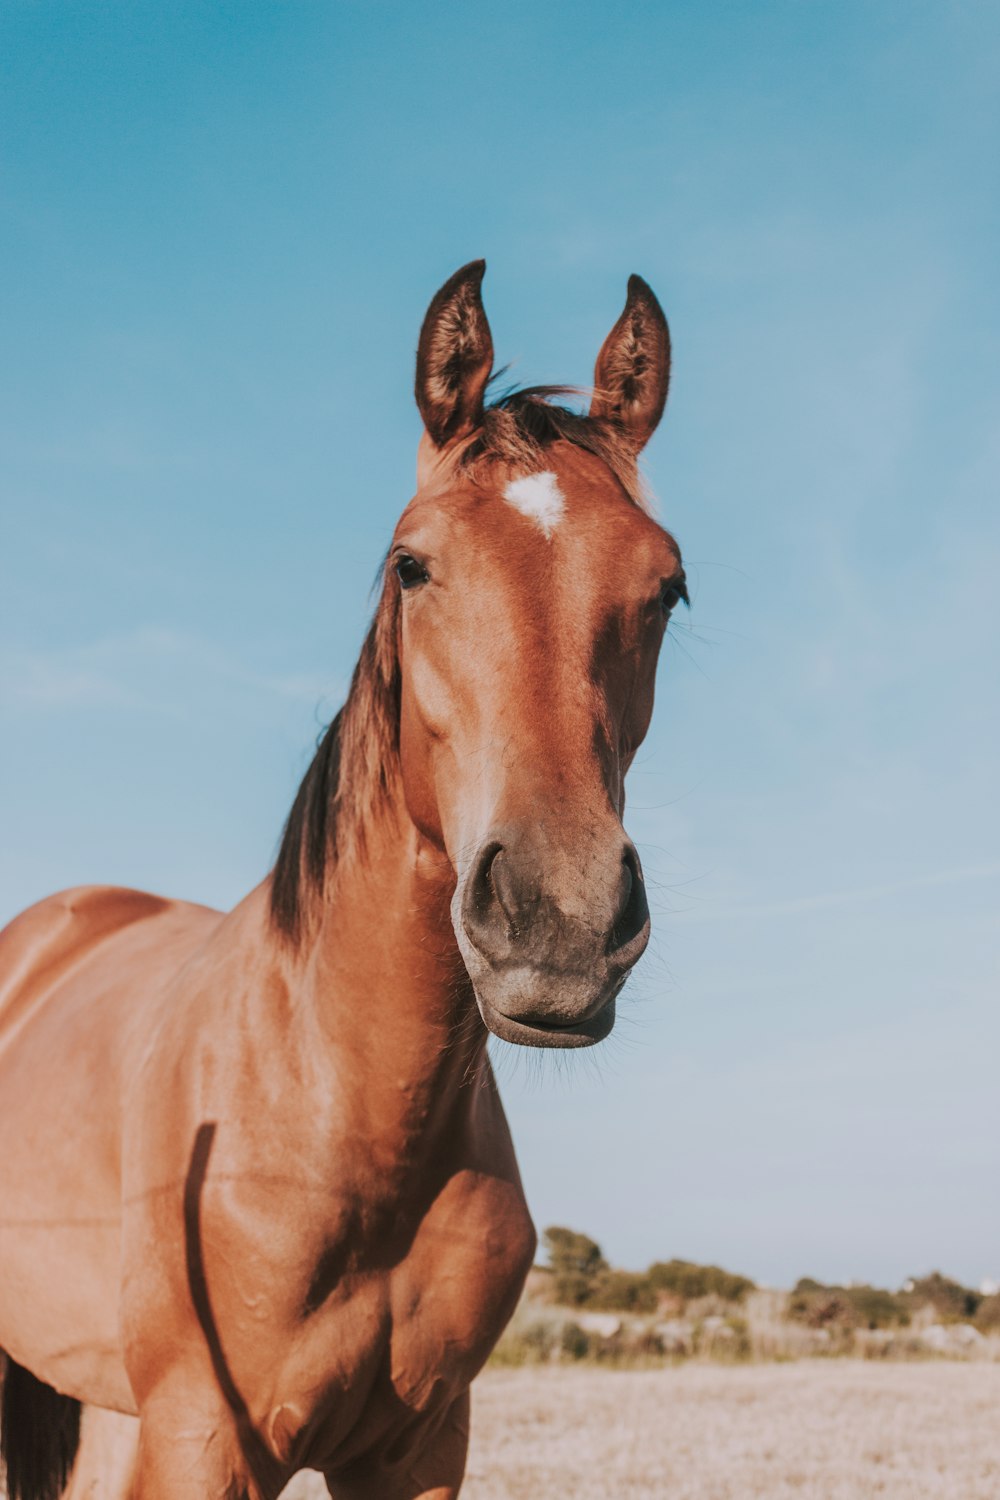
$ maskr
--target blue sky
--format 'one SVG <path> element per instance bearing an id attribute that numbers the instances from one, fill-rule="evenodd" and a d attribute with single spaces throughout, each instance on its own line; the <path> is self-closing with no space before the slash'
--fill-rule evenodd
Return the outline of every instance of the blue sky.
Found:
<path id="1" fill-rule="evenodd" d="M 895 1281 L 938 1265 L 971 1281 L 1000 1270 L 998 662 L 1000 321 L 999 16 L 991 4 L 631 3 L 133 5 L 15 3 L 0 14 L 2 633 L 0 918 L 61 885 L 110 880 L 229 906 L 261 877 L 319 727 L 337 707 L 361 638 L 374 571 L 412 482 L 419 426 L 410 391 L 416 333 L 429 296 L 458 264 L 483 254 L 496 351 L 520 380 L 586 381 L 634 270 L 654 284 L 671 320 L 676 358 L 668 416 L 646 455 L 649 479 L 685 553 L 695 606 L 664 652 L 655 725 L 632 778 L 630 822 L 653 886 L 655 937 L 610 1046 L 590 1058 L 498 1058 L 535 1217 L 585 1227 L 624 1265 L 674 1255 L 716 1260 L 777 1284 L 803 1274 Z"/>

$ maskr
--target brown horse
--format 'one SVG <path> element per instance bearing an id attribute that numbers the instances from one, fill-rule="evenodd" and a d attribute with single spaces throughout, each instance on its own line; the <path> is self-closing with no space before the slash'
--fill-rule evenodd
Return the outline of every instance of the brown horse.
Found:
<path id="1" fill-rule="evenodd" d="M 82 1404 L 126 1417 L 87 1411 L 71 1492 L 176 1500 L 274 1497 L 299 1468 L 320 1469 L 334 1497 L 453 1498 L 464 1474 L 470 1384 L 512 1314 L 536 1243 L 486 1049 L 488 1032 L 531 1047 L 587 1047 L 612 1030 L 617 995 L 648 940 L 649 918 L 639 861 L 622 828 L 623 778 L 650 721 L 657 658 L 670 610 L 686 594 L 678 547 L 645 509 L 635 461 L 663 412 L 670 368 L 668 327 L 651 289 L 633 276 L 624 312 L 600 351 L 588 416 L 555 405 L 556 390 L 523 391 L 484 404 L 493 358 L 478 261 L 455 274 L 431 302 L 419 341 L 415 395 L 424 421 L 416 495 L 397 523 L 379 601 L 345 704 L 320 744 L 291 810 L 274 872 L 229 914 L 115 887 L 73 889 L 30 908 L 0 935 L 0 1341 L 7 1356 L 2 1439 L 13 1500 L 50 1500 L 71 1475 Z M 108 1433 L 134 1428 L 138 1447 L 124 1457 Z"/>

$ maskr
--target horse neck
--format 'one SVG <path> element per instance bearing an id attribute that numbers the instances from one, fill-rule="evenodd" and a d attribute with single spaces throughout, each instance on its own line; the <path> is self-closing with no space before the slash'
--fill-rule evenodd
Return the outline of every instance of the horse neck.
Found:
<path id="1" fill-rule="evenodd" d="M 444 854 L 425 845 L 402 806 L 402 797 L 391 793 L 384 808 L 365 825 L 363 838 L 352 839 L 331 872 L 318 914 L 296 962 L 298 997 L 311 1011 L 317 1028 L 332 1052 L 339 1085 L 348 1091 L 370 1141 L 382 1136 L 389 1150 L 408 1155 L 429 1132 L 453 1118 L 486 1068 L 486 1034 L 458 948 L 449 914 L 455 876 Z"/>

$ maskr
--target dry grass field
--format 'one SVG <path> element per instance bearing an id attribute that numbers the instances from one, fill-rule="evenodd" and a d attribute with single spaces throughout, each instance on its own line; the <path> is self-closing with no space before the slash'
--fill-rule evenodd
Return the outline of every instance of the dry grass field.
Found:
<path id="1" fill-rule="evenodd" d="M 735 1369 L 700 1365 L 648 1372 L 553 1371 L 489 1373 L 476 1387 L 476 1429 L 465 1500 L 517 1500 L 564 1493 L 582 1500 L 660 1496 L 667 1500 L 792 1500 L 860 1500 L 873 1495 L 896 1500 L 992 1500 L 1000 1498 L 1000 1369 L 994 1366 L 872 1364 L 854 1361 L 809 1362 Z"/>
<path id="2" fill-rule="evenodd" d="M 473 1443 L 462 1500 L 546 1500 L 559 1495 L 581 1500 L 798 1500 L 995 1500 L 1000 1496 L 1000 1365 L 938 1362 L 907 1364 L 812 1360 L 789 1364 L 731 1368 L 696 1364 L 645 1372 L 563 1368 L 486 1371 L 474 1388 Z M 301 1478 L 286 1494 L 316 1500 L 326 1492 Z"/>

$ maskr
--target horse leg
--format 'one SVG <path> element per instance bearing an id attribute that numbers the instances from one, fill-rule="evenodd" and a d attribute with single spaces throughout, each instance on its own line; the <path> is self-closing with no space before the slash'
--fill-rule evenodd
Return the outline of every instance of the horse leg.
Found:
<path id="1" fill-rule="evenodd" d="M 244 1433 L 217 1387 L 203 1380 L 186 1380 L 179 1373 L 162 1381 L 141 1405 L 138 1454 L 131 1500 L 276 1500 L 287 1476 L 255 1433 Z"/>
<path id="2" fill-rule="evenodd" d="M 452 1405 L 443 1423 L 426 1449 L 422 1451 L 410 1474 L 408 1488 L 400 1493 L 400 1500 L 455 1500 L 461 1487 L 466 1465 L 470 1424 L 470 1395 L 467 1389 Z"/>
<path id="3" fill-rule="evenodd" d="M 131 1500 L 263 1500 L 263 1492 L 256 1487 L 227 1438 L 226 1430 L 197 1416 L 193 1421 L 179 1425 L 171 1430 L 161 1427 L 148 1428 L 144 1423 L 140 1439 Z"/>
<path id="4" fill-rule="evenodd" d="M 456 1500 L 464 1477 L 469 1435 L 470 1396 L 467 1389 L 453 1403 L 443 1421 L 426 1444 L 420 1447 L 412 1462 L 397 1469 L 372 1466 L 351 1476 L 327 1475 L 327 1487 L 334 1500 Z"/>
<path id="5" fill-rule="evenodd" d="M 69 1483 L 62 1500 L 131 1500 L 139 1433 L 139 1423 L 135 1417 L 93 1407 L 85 1407 L 82 1416 L 79 1447 Z"/>

